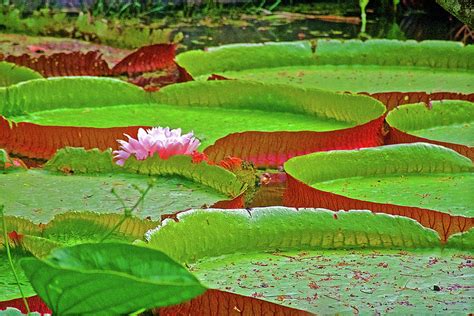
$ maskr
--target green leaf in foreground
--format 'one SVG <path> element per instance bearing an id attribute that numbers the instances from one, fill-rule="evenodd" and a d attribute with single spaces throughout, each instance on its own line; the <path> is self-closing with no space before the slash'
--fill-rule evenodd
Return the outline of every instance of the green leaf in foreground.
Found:
<path id="1" fill-rule="evenodd" d="M 56 216 L 48 224 L 36 225 L 30 221 L 19 217 L 7 216 L 5 218 L 9 232 L 15 231 L 20 236 L 16 244 L 12 241 L 12 256 L 21 285 L 26 296 L 36 295 L 19 264 L 22 258 L 33 256 L 40 258 L 46 257 L 56 248 L 64 247 L 87 243 L 96 243 L 121 220 L 121 214 L 103 214 L 92 212 L 68 212 Z M 108 237 L 107 242 L 131 243 L 138 239 L 142 239 L 145 232 L 157 226 L 158 222 L 140 219 L 135 217 L 129 217 L 124 222 L 113 234 Z M 0 251 L 0 302 L 20 298 L 21 296 L 10 269 L 6 251 Z M 3 244 L 3 231 L 0 226 L 0 244 Z"/>
<path id="2" fill-rule="evenodd" d="M 23 259 L 21 264 L 27 276 L 38 294 L 52 310 L 54 314 L 63 315 L 94 314 L 103 315 L 131 313 L 143 308 L 161 307 L 180 303 L 203 293 L 205 289 L 193 275 L 162 252 L 142 247 L 113 243 L 103 244 L 83 244 L 67 248 L 56 249 L 45 261 L 34 258 Z"/>

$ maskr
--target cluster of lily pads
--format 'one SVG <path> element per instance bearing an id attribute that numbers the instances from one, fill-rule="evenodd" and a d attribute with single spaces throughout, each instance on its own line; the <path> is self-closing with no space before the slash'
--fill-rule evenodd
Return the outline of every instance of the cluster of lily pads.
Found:
<path id="1" fill-rule="evenodd" d="M 474 149 L 474 47 L 451 42 L 347 41 L 325 41 L 234 45 L 181 53 L 174 60 L 156 63 L 184 72 L 186 80 L 148 91 L 128 82 L 130 78 L 103 76 L 44 77 L 33 70 L 7 62 L 0 63 L 0 132 L 0 206 L 3 216 L 0 286 L 0 308 L 15 307 L 26 313 L 22 293 L 35 311 L 59 314 L 122 314 L 150 310 L 161 315 L 192 314 L 222 315 L 236 311 L 250 314 L 277 313 L 286 314 L 387 313 L 412 314 L 435 313 L 468 314 L 474 309 L 470 271 L 473 265 L 474 227 Z M 158 70 L 141 66 L 146 63 L 136 56 L 127 65 L 144 73 Z M 8 308 L 7 313 L 22 313 Z"/>

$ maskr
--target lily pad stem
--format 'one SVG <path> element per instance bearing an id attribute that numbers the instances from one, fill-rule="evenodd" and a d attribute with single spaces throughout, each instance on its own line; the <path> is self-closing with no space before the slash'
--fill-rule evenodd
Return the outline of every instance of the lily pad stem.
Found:
<path id="1" fill-rule="evenodd" d="M 124 214 L 119 222 L 100 240 L 100 243 L 104 241 L 114 233 L 126 220 L 132 216 L 133 210 L 134 212 L 143 201 L 145 197 L 154 185 L 154 182 L 150 182 L 147 187 L 141 194 L 140 198 L 137 201 L 133 206 L 134 207 L 130 208 L 124 207 Z M 125 205 L 124 201 L 118 195 L 115 191 L 116 190 L 112 190 L 112 193 L 121 201 L 122 205 L 126 206 Z"/>

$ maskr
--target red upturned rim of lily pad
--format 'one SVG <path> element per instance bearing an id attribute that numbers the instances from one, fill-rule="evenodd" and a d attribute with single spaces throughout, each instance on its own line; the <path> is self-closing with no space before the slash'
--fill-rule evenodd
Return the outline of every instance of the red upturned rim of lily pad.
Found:
<path id="1" fill-rule="evenodd" d="M 308 316 L 313 314 L 305 311 L 277 304 L 256 298 L 214 289 L 208 289 L 205 293 L 187 302 L 171 306 L 153 309 L 152 311 L 154 315 L 222 315 L 240 311 L 258 311 L 260 312 L 251 314 L 257 316 L 264 313 L 268 313 L 274 315 Z M 32 312 L 39 312 L 41 315 L 53 313 L 38 295 L 27 297 L 27 301 Z M 18 298 L 13 300 L 0 302 L 0 310 L 4 310 L 9 307 L 18 309 L 23 313 L 27 312 L 22 299 Z"/>
<path id="2" fill-rule="evenodd" d="M 296 132 L 259 132 L 253 131 L 231 134 L 219 139 L 215 143 L 204 150 L 211 162 L 217 162 L 229 156 L 237 157 L 253 163 L 257 166 L 278 167 L 290 158 L 314 152 L 341 149 L 353 149 L 379 146 L 383 144 L 382 128 L 383 124 L 383 116 L 367 123 L 351 128 L 327 132 L 300 131 Z M 12 154 L 40 159 L 50 159 L 58 149 L 66 147 L 83 147 L 87 149 L 97 148 L 104 151 L 109 148 L 118 149 L 117 139 L 123 138 L 123 134 L 136 135 L 140 128 L 152 128 L 148 126 L 140 126 L 105 128 L 74 127 L 68 126 L 45 126 L 26 122 L 12 123 L 0 116 L 0 146 Z"/>
<path id="3" fill-rule="evenodd" d="M 390 127 L 386 142 L 390 144 L 425 142 L 443 146 L 454 150 L 474 161 L 474 147 L 461 139 L 464 138 L 460 133 L 468 134 L 470 129 L 459 128 L 459 125 L 463 125 L 468 126 L 474 123 L 474 103 L 460 100 L 438 100 L 425 103 L 414 103 L 403 105 L 390 111 L 385 118 Z M 445 128 L 451 129 L 451 133 L 458 135 L 455 137 L 450 137 L 449 142 L 445 139 L 443 135 L 431 135 L 423 137 L 422 135 L 415 135 L 412 131 L 422 129 L 432 129 L 435 128 Z M 447 129 L 444 129 L 445 134 Z"/>
<path id="4" fill-rule="evenodd" d="M 31 158 L 48 159 L 61 147 L 83 147 L 87 149 L 97 148 L 104 150 L 108 148 L 117 149 L 117 141 L 125 133 L 134 137 L 140 128 L 147 128 L 151 126 L 126 126 L 126 122 L 119 122 L 123 127 L 111 125 L 74 126 L 74 119 L 70 122 L 57 121 L 54 125 L 41 125 L 35 122 L 34 112 L 57 109 L 69 105 L 65 110 L 92 107 L 94 102 L 103 102 L 102 107 L 116 105 L 119 101 L 127 105 L 139 104 L 146 107 L 151 97 L 155 103 L 176 109 L 175 118 L 178 125 L 182 109 L 193 108 L 193 120 L 185 121 L 186 128 L 196 133 L 209 134 L 204 152 L 209 156 L 210 161 L 217 162 L 228 156 L 237 157 L 253 163 L 258 167 L 278 167 L 292 157 L 312 152 L 339 149 L 352 149 L 377 146 L 383 144 L 383 115 L 387 109 L 382 103 L 365 96 L 340 94 L 314 89 L 303 89 L 281 85 L 269 85 L 246 81 L 193 82 L 171 86 L 150 95 L 137 88 L 117 80 L 88 77 L 40 79 L 18 84 L 11 88 L 11 94 L 5 93 L 6 99 L 4 112 L 5 118 L 0 118 L 0 146 L 14 154 Z M 201 109 L 219 112 L 229 110 L 225 117 L 231 122 L 236 120 L 236 128 L 232 124 L 225 128 L 199 119 L 200 114 L 195 109 Z M 98 101 L 74 92 L 80 82 L 86 88 L 93 89 L 96 84 L 103 84 L 104 93 L 96 93 Z M 266 120 L 279 113 L 300 116 L 293 123 L 281 119 L 266 129 Z M 41 88 L 46 87 L 51 91 L 63 87 L 71 92 L 59 103 Z M 330 128 L 319 129 L 318 120 L 344 123 Z M 14 114 L 26 112 L 26 120 L 15 121 Z M 116 100 L 114 90 L 123 89 L 123 100 Z M 242 109 L 247 113 L 245 117 L 238 117 L 235 112 Z M 173 125 L 173 118 L 168 118 L 166 125 Z M 243 128 L 239 120 L 248 119 Z M 299 119 L 304 119 L 300 126 Z"/>
<path id="5" fill-rule="evenodd" d="M 469 172 L 473 170 L 472 162 L 468 159 L 447 148 L 424 143 L 387 146 L 350 151 L 337 151 L 325 153 L 318 153 L 296 158 L 287 162 L 285 168 L 287 175 L 287 186 L 283 198 L 283 205 L 291 207 L 319 207 L 334 210 L 366 209 L 376 213 L 383 213 L 408 217 L 417 221 L 421 224 L 438 232 L 442 241 L 446 241 L 449 236 L 455 233 L 467 231 L 474 226 L 474 217 L 464 216 L 460 213 L 452 214 L 434 209 L 421 206 L 410 206 L 392 203 L 374 202 L 319 189 L 311 185 L 311 181 L 329 181 L 339 178 L 351 178 L 364 175 L 392 173 L 396 170 L 412 170 L 405 172 L 418 174 L 423 164 L 423 171 L 428 173 L 443 170 L 457 172 Z M 347 160 L 350 155 L 355 163 L 344 168 L 338 167 L 338 162 Z M 367 164 L 370 159 L 378 163 L 370 163 L 370 168 L 364 168 L 359 165 Z M 416 161 L 417 157 L 424 157 L 425 161 Z M 410 161 L 414 161 L 411 169 L 408 165 Z M 332 167 L 326 166 L 330 160 Z M 320 155 L 327 155 L 326 159 Z"/>

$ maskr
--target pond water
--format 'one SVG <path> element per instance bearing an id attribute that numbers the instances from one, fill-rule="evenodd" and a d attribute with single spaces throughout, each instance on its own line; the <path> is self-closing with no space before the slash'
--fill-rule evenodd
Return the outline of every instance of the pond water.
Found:
<path id="1" fill-rule="evenodd" d="M 346 22 L 332 22 L 320 20 L 317 15 L 307 15 L 312 18 L 304 19 L 294 19 L 283 14 L 279 14 L 258 18 L 254 16 L 238 21 L 227 21 L 223 20 L 222 25 L 208 25 L 207 23 L 169 24 L 175 29 L 174 34 L 181 32 L 185 35 L 182 43 L 185 49 L 197 49 L 235 43 L 256 43 L 272 41 L 289 41 L 318 38 L 355 39 L 378 38 L 397 39 L 401 40 L 410 39 L 419 41 L 424 40 L 455 40 L 454 36 L 462 25 L 455 20 L 435 18 L 425 14 L 416 13 L 397 18 L 374 17 L 368 20 L 365 34 L 360 33 L 361 24 L 355 24 L 356 14 Z"/>
<path id="2" fill-rule="evenodd" d="M 165 29 L 171 31 L 170 39 L 183 35 L 180 50 L 199 49 L 233 43 L 258 43 L 272 41 L 290 41 L 320 38 L 355 39 L 382 38 L 404 40 L 408 39 L 419 40 L 464 40 L 470 42 L 474 39 L 472 34 L 464 38 L 464 33 L 458 32 L 462 26 L 461 22 L 448 14 L 440 7 L 435 4 L 426 5 L 423 12 L 417 8 L 409 8 L 399 5 L 397 14 L 383 13 L 383 9 L 375 5 L 367 10 L 367 24 L 365 33 L 361 33 L 360 10 L 355 1 L 312 1 L 301 1 L 294 5 L 278 6 L 272 11 L 262 7 L 248 5 L 216 7 L 203 5 L 197 9 L 190 5 L 166 7 L 166 3 L 174 2 L 161 0 L 163 11 L 158 11 L 157 16 L 142 15 L 140 20 L 134 18 L 135 22 L 117 20 L 127 28 L 145 27 L 152 29 Z M 83 8 L 91 8 L 92 0 L 57 0 L 54 8 L 67 12 L 74 20 Z M 32 2 L 15 1 L 11 3 L 22 3 L 21 10 L 26 16 L 39 7 Z M 125 16 L 111 14 L 107 19 L 125 18 Z M 132 36 L 136 36 L 135 32 L 131 32 Z"/>

